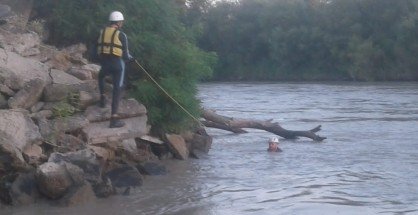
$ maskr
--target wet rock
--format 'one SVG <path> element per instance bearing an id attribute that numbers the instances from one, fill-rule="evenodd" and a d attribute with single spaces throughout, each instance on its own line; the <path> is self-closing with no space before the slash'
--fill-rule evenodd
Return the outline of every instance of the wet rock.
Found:
<path id="1" fill-rule="evenodd" d="M 35 178 L 36 183 L 40 192 L 47 197 L 51 199 L 58 199 L 64 196 L 63 201 L 65 202 L 76 197 L 75 193 L 78 193 L 78 189 L 86 184 L 83 170 L 77 166 L 70 163 L 64 162 L 54 163 L 56 162 L 47 162 L 38 167 L 36 171 Z M 78 196 L 79 195 L 83 196 L 79 192 Z"/>
<path id="2" fill-rule="evenodd" d="M 43 164 L 39 166 L 36 172 L 36 182 L 40 192 L 47 197 L 51 199 L 57 199 L 65 195 L 68 190 L 73 183 L 71 177 L 64 166 L 61 164 L 50 162 Z"/>
<path id="3" fill-rule="evenodd" d="M 121 100 L 119 107 L 118 114 L 120 118 L 129 118 L 146 115 L 147 111 L 145 107 L 145 106 L 134 99 L 129 99 L 125 100 Z M 88 107 L 85 112 L 85 115 L 87 119 L 91 122 L 100 122 L 104 121 L 109 120 L 111 116 L 110 107 L 110 103 L 109 101 L 106 108 L 101 108 L 96 105 Z"/>
<path id="4" fill-rule="evenodd" d="M 189 154 L 189 150 L 187 146 L 185 141 L 182 136 L 173 134 L 166 134 L 166 139 L 167 137 L 169 147 L 177 159 L 185 160 L 188 158 Z"/>
<path id="5" fill-rule="evenodd" d="M 72 187 L 71 188 L 66 195 L 59 200 L 59 205 L 66 206 L 66 207 L 85 204 L 91 203 L 97 199 L 90 183 L 86 182 L 81 185 L 76 186 Z"/>
<path id="6" fill-rule="evenodd" d="M 111 180 L 107 177 L 93 186 L 93 189 L 97 197 L 101 198 L 105 198 L 110 196 L 116 194 L 116 191 L 112 184 Z"/>
<path id="7" fill-rule="evenodd" d="M 91 71 L 85 69 L 73 67 L 68 71 L 68 75 L 69 74 L 75 77 L 76 77 L 81 80 L 89 80 L 93 79 Z"/>
<path id="8" fill-rule="evenodd" d="M 41 96 L 44 88 L 45 87 L 45 83 L 43 80 L 39 79 L 34 79 L 30 81 L 23 87 L 23 88 L 16 93 L 13 97 L 9 99 L 8 104 L 10 108 L 15 109 L 20 108 L 24 109 L 28 109 L 37 103 Z"/>
<path id="9" fill-rule="evenodd" d="M 108 172 L 106 175 L 112 181 L 112 185 L 117 188 L 121 188 L 132 187 L 141 186 L 143 183 L 143 178 L 139 171 L 134 167 L 127 165 L 122 165 Z"/>
<path id="10" fill-rule="evenodd" d="M 136 167 L 141 174 L 146 175 L 165 175 L 167 174 L 167 170 L 165 166 L 160 162 L 154 161 L 147 162 L 140 164 L 139 163 Z"/>
<path id="11" fill-rule="evenodd" d="M 38 191 L 35 179 L 35 174 L 34 172 L 30 172 L 28 173 L 20 173 L 13 183 L 10 189 L 11 204 L 16 206 L 27 205 L 32 204 L 36 202 L 36 199 L 38 199 L 40 195 L 39 191 Z"/>
<path id="12" fill-rule="evenodd" d="M 97 158 L 95 153 L 90 149 L 80 150 L 75 152 L 71 152 L 63 154 L 64 153 L 52 153 L 47 161 L 58 163 L 63 162 L 67 162 L 75 165 L 79 167 L 84 171 L 85 175 L 85 179 L 92 183 L 96 183 L 101 181 L 100 175 L 103 167 L 99 160 Z"/>

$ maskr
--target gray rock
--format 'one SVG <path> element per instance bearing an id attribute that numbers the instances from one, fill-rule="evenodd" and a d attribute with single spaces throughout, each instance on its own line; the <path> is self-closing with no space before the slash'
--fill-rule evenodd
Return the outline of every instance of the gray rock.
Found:
<path id="1" fill-rule="evenodd" d="M 75 77 L 76 77 L 81 80 L 89 80 L 93 79 L 91 71 L 85 69 L 73 67 L 68 71 L 68 75 L 69 74 Z"/>
<path id="2" fill-rule="evenodd" d="M 82 91 L 80 91 L 79 94 L 78 102 L 77 106 L 80 110 L 84 110 L 88 107 L 94 104 L 97 104 L 100 99 L 100 97 L 99 93 L 95 93 L 93 94 L 88 92 Z"/>
<path id="3" fill-rule="evenodd" d="M 21 56 L 16 53 L 8 51 L 0 47 L 0 78 L 5 80 L 3 84 L 14 90 L 18 90 L 24 88 L 25 84 L 34 79 L 41 79 L 46 83 L 50 83 L 50 78 L 48 72 L 48 66 L 34 59 L 26 58 Z"/>
<path id="4" fill-rule="evenodd" d="M 82 66 L 82 69 L 89 71 L 90 71 L 91 74 L 93 79 L 97 80 L 100 72 L 101 68 L 99 65 L 93 64 L 89 64 Z"/>
<path id="5" fill-rule="evenodd" d="M 84 91 L 94 93 L 98 91 L 97 88 L 97 81 L 93 80 L 87 80 L 89 81 L 84 81 L 79 83 L 71 84 L 67 84 L 57 83 L 50 85 L 45 88 L 43 97 L 44 101 L 49 102 L 53 102 L 65 100 L 71 93 L 77 93 L 80 91 Z"/>
<path id="6" fill-rule="evenodd" d="M 31 113 L 35 113 L 40 111 L 43 107 L 45 104 L 44 102 L 38 102 L 30 108 Z"/>
<path id="7" fill-rule="evenodd" d="M 100 175 L 101 175 L 102 166 L 95 154 L 91 149 L 86 149 L 75 152 L 71 152 L 63 154 L 64 153 L 52 153 L 47 161 L 58 163 L 63 162 L 67 162 L 73 164 L 77 166 L 83 170 L 85 174 L 85 179 L 94 184 L 101 181 Z"/>
<path id="8" fill-rule="evenodd" d="M 60 164 L 51 162 L 47 162 L 38 167 L 36 174 L 36 182 L 40 192 L 47 197 L 51 199 L 58 199 L 65 195 L 70 187 L 71 187 L 73 183 L 70 175 L 67 171 L 63 164 Z"/>
<path id="9" fill-rule="evenodd" d="M 15 110 L 0 110 L 0 131 L 7 135 L 8 139 L 8 142 L 14 146 L 21 151 L 26 147 L 26 146 L 41 140 L 42 138 L 39 132 L 38 128 L 33 122 L 28 115 L 22 112 Z"/>
<path id="10" fill-rule="evenodd" d="M 118 114 L 120 118 L 129 118 L 146 115 L 147 111 L 145 107 L 145 106 L 134 99 L 129 99 L 125 100 L 121 100 L 119 106 Z M 106 108 L 101 108 L 96 105 L 88 107 L 85 112 L 85 115 L 90 122 L 100 122 L 105 121 L 110 119 L 111 115 L 110 107 L 110 103 L 109 101 Z"/>
<path id="11" fill-rule="evenodd" d="M 86 182 L 82 184 L 77 186 L 71 187 L 67 194 L 59 200 L 59 205 L 68 207 L 71 206 L 79 205 L 88 204 L 96 200 L 97 199 L 90 183 Z"/>
<path id="12" fill-rule="evenodd" d="M 89 125 L 89 121 L 83 116 L 72 116 L 70 117 L 60 118 L 52 120 L 49 123 L 52 127 L 54 131 L 69 132 L 73 132 L 81 129 Z"/>
<path id="13" fill-rule="evenodd" d="M 32 144 L 25 147 L 23 151 L 23 156 L 28 164 L 34 165 L 36 166 L 40 164 L 41 162 L 46 160 L 46 156 L 43 154 L 43 150 L 40 146 L 36 144 Z"/>
<path id="14" fill-rule="evenodd" d="M 109 128 L 109 122 L 91 123 L 88 126 L 84 127 L 82 131 L 86 138 L 88 143 L 95 144 L 121 141 L 125 139 L 129 139 L 141 137 L 149 132 L 149 126 L 147 126 L 147 116 L 142 116 L 140 117 L 136 117 L 122 120 L 127 124 L 123 127 L 119 128 Z"/>
<path id="15" fill-rule="evenodd" d="M 15 109 L 19 108 L 28 109 L 37 103 L 41 96 L 44 88 L 45 87 L 45 83 L 43 80 L 39 79 L 34 79 L 30 81 L 20 90 L 11 98 L 9 99 L 8 103 L 10 108 Z"/>
<path id="16" fill-rule="evenodd" d="M 66 134 L 62 134 L 58 136 L 56 143 L 60 147 L 56 149 L 56 152 L 62 153 L 73 152 L 85 149 L 87 148 L 87 144 L 83 141 L 80 139 L 72 135 Z"/>
<path id="17" fill-rule="evenodd" d="M 116 191 L 112 184 L 111 180 L 107 177 L 106 178 L 93 186 L 94 191 L 97 197 L 104 198 L 108 197 L 112 195 L 116 194 Z"/>
<path id="18" fill-rule="evenodd" d="M 126 187 L 132 187 L 141 186 L 143 183 L 143 177 L 138 170 L 134 167 L 127 165 L 121 165 L 121 166 L 114 169 L 108 172 L 106 175 L 112 181 L 112 185 L 117 188 Z"/>
<path id="19" fill-rule="evenodd" d="M 29 116 L 34 119 L 38 120 L 43 118 L 46 119 L 51 118 L 53 116 L 53 112 L 50 110 L 41 110 L 41 111 L 34 113 L 30 114 Z"/>
<path id="20" fill-rule="evenodd" d="M 20 149 L 15 145 L 13 141 L 10 141 L 11 137 L 3 131 L 0 131 L 0 172 L 8 172 L 18 170 L 24 170 L 28 168 L 28 166 L 25 161 L 23 157 Z"/>
<path id="21" fill-rule="evenodd" d="M 31 32 L 28 33 L 20 34 L 12 43 L 13 51 L 25 57 L 38 54 L 40 53 L 39 49 L 37 47 L 40 45 L 41 41 L 40 37 L 37 33 Z"/>
<path id="22" fill-rule="evenodd" d="M 9 96 L 10 97 L 14 96 L 15 92 L 7 86 L 3 84 L 0 84 L 0 92 L 4 94 L 5 95 Z"/>

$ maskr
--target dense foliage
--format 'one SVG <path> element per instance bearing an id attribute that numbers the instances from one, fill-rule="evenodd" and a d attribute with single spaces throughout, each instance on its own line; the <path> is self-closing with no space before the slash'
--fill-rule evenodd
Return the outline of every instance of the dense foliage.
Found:
<path id="1" fill-rule="evenodd" d="M 204 50 L 217 52 L 219 60 L 214 76 L 216 80 L 348 80 L 369 81 L 392 80 L 418 80 L 418 0 L 403 0 L 399 1 L 389 0 L 240 0 L 235 2 L 225 1 L 210 7 L 201 15 L 204 31 L 198 43 Z"/>
<path id="2" fill-rule="evenodd" d="M 49 24 L 50 34 L 49 42 L 59 45 L 66 45 L 78 42 L 94 43 L 98 35 L 99 29 L 106 25 L 108 14 L 115 9 L 124 13 L 126 22 L 123 29 L 128 36 L 131 52 L 163 87 L 181 104 L 195 115 L 199 115 L 199 102 L 196 98 L 196 82 L 210 76 L 212 72 L 212 68 L 216 61 L 216 56 L 211 53 L 203 52 L 194 45 L 196 32 L 185 27 L 181 20 L 186 14 L 185 1 L 149 0 L 73 0 L 69 1 L 49 0 L 36 0 L 36 10 L 39 16 L 46 18 Z M 143 78 L 132 80 L 130 93 L 147 106 L 149 113 L 149 119 L 154 129 L 165 131 L 179 131 L 189 126 L 192 119 L 188 116 L 172 102 L 144 75 L 139 75 Z M 132 73 L 143 74 L 135 65 L 130 65 L 131 77 L 139 77 Z"/>

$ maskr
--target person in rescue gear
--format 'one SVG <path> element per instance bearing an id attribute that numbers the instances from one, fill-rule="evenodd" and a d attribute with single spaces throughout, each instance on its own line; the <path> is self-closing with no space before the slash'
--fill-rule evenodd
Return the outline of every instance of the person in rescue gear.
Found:
<path id="1" fill-rule="evenodd" d="M 269 142 L 269 146 L 267 150 L 269 152 L 282 152 L 282 150 L 278 147 L 279 139 L 277 137 L 273 137 L 269 140 L 268 144 Z"/>
<path id="2" fill-rule="evenodd" d="M 109 25 L 101 30 L 97 43 L 97 52 L 100 60 L 101 68 L 98 79 L 100 95 L 100 107 L 104 108 L 106 105 L 105 94 L 104 90 L 105 78 L 108 74 L 112 76 L 113 86 L 111 110 L 110 128 L 124 127 L 125 123 L 117 118 L 118 108 L 125 76 L 125 61 L 129 62 L 135 59 L 130 55 L 128 47 L 128 40 L 126 34 L 120 30 L 123 26 L 124 18 L 123 14 L 118 11 L 112 11 L 109 16 Z"/>

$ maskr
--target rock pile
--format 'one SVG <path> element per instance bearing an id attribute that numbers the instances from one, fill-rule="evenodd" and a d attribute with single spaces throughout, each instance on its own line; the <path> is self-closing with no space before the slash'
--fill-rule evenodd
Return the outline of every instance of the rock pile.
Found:
<path id="1" fill-rule="evenodd" d="M 197 150 L 208 152 L 212 139 L 204 133 L 190 132 L 182 135 L 168 134 L 162 140 L 149 136 L 150 127 L 147 123 L 146 107 L 134 99 L 122 99 L 120 106 L 120 116 L 127 126 L 112 129 L 108 128 L 110 117 L 110 106 L 103 108 L 96 106 L 99 97 L 96 80 L 100 67 L 87 61 L 82 55 L 86 50 L 85 45 L 79 44 L 59 50 L 42 44 L 38 34 L 26 30 L 14 31 L 7 31 L 11 26 L 0 26 L 0 102 L 0 202 L 17 205 L 34 203 L 42 199 L 61 205 L 71 205 L 91 201 L 98 197 L 105 197 L 116 194 L 129 193 L 129 188 L 143 185 L 144 175 L 155 175 L 164 174 L 168 171 L 158 160 L 173 157 L 186 160 L 189 156 L 196 156 Z"/>

